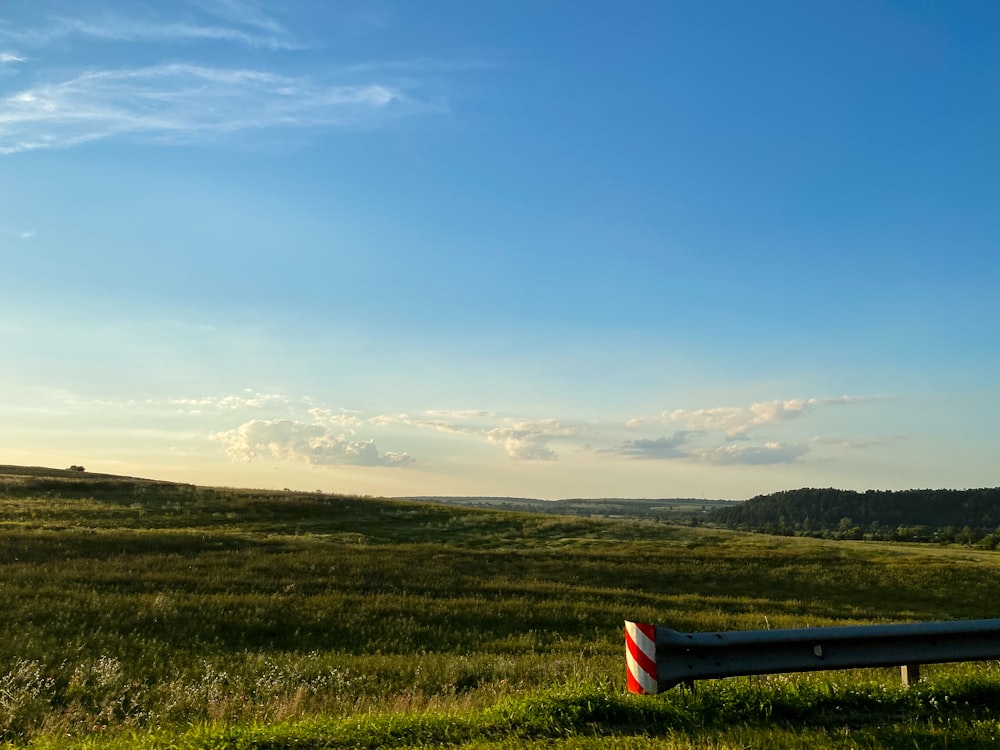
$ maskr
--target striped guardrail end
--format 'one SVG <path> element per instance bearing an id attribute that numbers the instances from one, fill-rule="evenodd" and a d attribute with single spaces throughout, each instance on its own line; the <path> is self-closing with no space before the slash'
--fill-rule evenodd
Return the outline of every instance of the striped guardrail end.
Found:
<path id="1" fill-rule="evenodd" d="M 627 671 L 627 688 L 629 692 L 639 694 L 656 694 L 658 690 L 658 682 L 656 661 L 655 626 L 651 624 L 643 624 L 626 621 L 625 626 L 626 663 Z"/>

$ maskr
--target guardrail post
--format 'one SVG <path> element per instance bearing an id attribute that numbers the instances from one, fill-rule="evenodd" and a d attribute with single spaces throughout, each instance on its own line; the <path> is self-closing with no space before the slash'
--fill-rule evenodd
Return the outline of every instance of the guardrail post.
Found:
<path id="1" fill-rule="evenodd" d="M 920 667 L 916 664 L 900 666 L 901 672 L 902 685 L 907 688 L 919 682 L 920 678 Z"/>

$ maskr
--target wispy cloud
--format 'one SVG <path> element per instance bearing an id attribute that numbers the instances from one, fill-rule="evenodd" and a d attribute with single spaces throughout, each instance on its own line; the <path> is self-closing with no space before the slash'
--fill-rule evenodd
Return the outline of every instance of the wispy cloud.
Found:
<path id="1" fill-rule="evenodd" d="M 809 450 L 807 446 L 799 444 L 785 444 L 775 441 L 770 441 L 760 445 L 751 445 L 733 444 L 718 446 L 708 449 L 697 449 L 690 452 L 689 457 L 696 460 L 708 463 L 726 465 L 738 464 L 743 465 L 762 465 L 788 463 L 794 463 L 807 454 Z"/>
<path id="2" fill-rule="evenodd" d="M 447 410 L 434 409 L 423 411 L 426 416 L 459 419 L 465 420 L 470 419 L 477 419 L 493 417 L 494 413 L 490 411 L 482 410 Z"/>
<path id="3" fill-rule="evenodd" d="M 273 17 L 264 11 L 262 3 L 251 0 L 188 0 L 188 4 L 197 9 L 238 24 L 256 28 L 276 34 L 288 34 L 287 29 Z"/>
<path id="4" fill-rule="evenodd" d="M 359 425 L 364 421 L 357 411 L 351 410 L 343 410 L 337 411 L 320 407 L 315 407 L 309 410 L 310 414 L 317 423 L 331 425 L 336 425 L 342 427 L 351 427 Z"/>
<path id="5" fill-rule="evenodd" d="M 58 83 L 43 84 L 17 92 L 0 101 L 0 155 L 36 149 L 67 147 L 119 135 L 170 143 L 185 143 L 246 130 L 278 127 L 311 128 L 355 127 L 384 122 L 388 118 L 424 111 L 427 107 L 401 90 L 381 84 L 340 85 L 312 78 L 279 75 L 260 70 L 219 68 L 173 63 L 142 68 L 92 71 Z"/>
<path id="6" fill-rule="evenodd" d="M 686 457 L 685 445 L 694 433 L 687 431 L 679 431 L 668 437 L 664 436 L 652 439 L 640 439 L 625 441 L 619 448 L 600 451 L 607 453 L 616 453 L 628 457 L 646 459 L 670 459 Z"/>
<path id="7" fill-rule="evenodd" d="M 901 439 L 899 436 L 893 436 L 878 438 L 871 438 L 851 439 L 839 437 L 821 436 L 815 436 L 809 439 L 809 445 L 825 446 L 855 450 L 859 450 L 866 449 L 883 445 L 889 442 Z"/>
<path id="8" fill-rule="evenodd" d="M 22 240 L 28 240 L 37 236 L 38 232 L 33 229 L 22 229 L 0 224 L 0 236 L 5 236 Z"/>
<path id="9" fill-rule="evenodd" d="M 0 93 L 0 156 L 41 149 L 68 148 L 113 137 L 160 144 L 215 142 L 236 133 L 273 129 L 324 130 L 375 128 L 411 115 L 447 111 L 444 97 L 430 92 L 440 86 L 440 75 L 427 72 L 429 62 L 326 66 L 320 73 L 304 74 L 293 51 L 309 47 L 280 18 L 281 6 L 252 0 L 187 0 L 183 3 L 128 5 L 127 13 L 96 3 L 58 5 L 41 0 L 33 7 L 32 22 L 15 25 L 0 18 L 0 43 L 10 48 L 0 50 L 0 71 L 12 73 L 14 63 L 26 63 L 22 74 L 34 82 L 19 90 Z M 142 60 L 168 60 L 160 63 L 114 67 L 80 61 L 121 59 L 126 46 L 142 48 Z M 220 47 L 230 44 L 247 47 L 244 66 L 220 67 Z M 30 59 L 13 48 L 30 50 Z"/>
<path id="10" fill-rule="evenodd" d="M 628 440 L 612 448 L 599 451 L 633 458 L 675 460 L 722 465 L 760 465 L 798 462 L 807 455 L 813 446 L 829 445 L 833 442 L 821 437 L 815 437 L 806 443 L 778 441 L 771 436 L 763 440 L 753 440 L 751 433 L 778 431 L 782 423 L 803 418 L 815 409 L 871 401 L 870 397 L 843 396 L 835 398 L 803 398 L 755 402 L 745 407 L 714 407 L 694 410 L 678 409 L 666 411 L 653 416 L 630 419 L 626 424 L 632 430 L 675 424 L 683 428 L 668 436 Z"/>
<path id="11" fill-rule="evenodd" d="M 221 41 L 237 43 L 250 47 L 277 50 L 299 49 L 303 46 L 285 26 L 262 10 L 259 4 L 234 0 L 201 0 L 188 4 L 188 10 L 184 17 L 170 16 L 155 12 L 148 6 L 127 16 L 105 8 L 90 7 L 83 16 L 38 13 L 43 23 L 29 28 L 0 25 L 0 37 L 28 46 L 41 47 L 55 40 L 76 37 L 89 40 L 140 43 L 156 42 L 179 43 L 202 41 Z M 165 6 L 168 10 L 177 11 L 177 5 Z M 44 4 L 38 10 L 45 11 Z"/>
<path id="12" fill-rule="evenodd" d="M 248 389 L 237 395 L 215 396 L 174 399 L 169 402 L 193 414 L 234 411 L 245 409 L 258 409 L 267 406 L 290 404 L 289 400 L 284 394 L 266 393 L 259 393 Z"/>
<path id="13" fill-rule="evenodd" d="M 384 427 L 399 425 L 436 430 L 442 432 L 469 434 L 483 431 L 481 427 L 457 423 L 456 419 L 460 421 L 471 419 L 475 416 L 485 416 L 490 412 L 440 412 L 428 411 L 424 414 L 431 416 L 437 415 L 453 417 L 451 419 L 429 419 L 421 417 L 415 418 L 405 413 L 394 415 L 378 415 L 365 420 L 370 424 L 377 426 Z"/>
<path id="14" fill-rule="evenodd" d="M 234 429 L 213 435 L 229 456 L 236 460 L 249 462 L 260 459 L 297 460 L 313 465 L 402 466 L 412 463 L 413 459 L 407 453 L 380 452 L 373 440 L 354 440 L 343 434 L 338 434 L 323 425 L 306 423 L 289 420 L 251 420 Z"/>
<path id="15" fill-rule="evenodd" d="M 821 406 L 848 404 L 869 399 L 861 397 L 842 396 L 835 398 L 803 398 L 756 402 L 747 407 L 717 407 L 695 410 L 678 409 L 664 412 L 657 415 L 630 419 L 626 424 L 632 428 L 653 424 L 679 424 L 690 430 L 723 430 L 729 440 L 742 439 L 751 428 L 763 425 L 771 425 L 801 416 L 811 409 Z"/>
<path id="16" fill-rule="evenodd" d="M 284 35 L 262 34 L 233 27 L 180 22 L 161 22 L 114 18 L 102 23 L 95 23 L 78 19 L 61 19 L 60 24 L 49 32 L 54 36 L 78 35 L 104 41 L 139 42 L 177 42 L 197 40 L 210 40 L 234 42 L 253 47 L 273 49 L 295 49 L 301 46 Z"/>
<path id="17" fill-rule="evenodd" d="M 434 75 L 469 72 L 502 68 L 502 63 L 484 59 L 467 59 L 451 60 L 428 57 L 418 57 L 400 60 L 375 60 L 346 64 L 338 68 L 343 74 L 394 74 L 413 75 L 430 74 Z"/>
<path id="18" fill-rule="evenodd" d="M 736 443 L 729 442 L 721 444 L 695 445 L 693 439 L 701 433 L 680 431 L 669 437 L 629 440 L 614 448 L 599 451 L 638 459 L 677 460 L 693 463 L 706 463 L 720 465 L 757 465 L 791 463 L 798 461 L 810 452 L 809 446 L 801 444 L 788 444 L 777 441 L 768 441 L 762 444 Z"/>

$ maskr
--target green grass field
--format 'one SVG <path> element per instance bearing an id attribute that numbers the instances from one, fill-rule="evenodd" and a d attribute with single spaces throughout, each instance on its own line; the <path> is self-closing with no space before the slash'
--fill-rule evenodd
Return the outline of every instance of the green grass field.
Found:
<path id="1" fill-rule="evenodd" d="M 993 747 L 1000 739 L 1000 666 L 996 662 L 927 667 L 923 684 L 904 691 L 894 669 L 729 679 L 647 698 L 625 694 L 622 621 L 654 622 L 687 631 L 1000 617 L 1000 555 L 979 550 L 758 536 L 654 522 L 549 516 L 302 493 L 215 489 L 7 467 L 0 477 L 0 743 L 41 748 L 525 747 L 604 748 Z"/>

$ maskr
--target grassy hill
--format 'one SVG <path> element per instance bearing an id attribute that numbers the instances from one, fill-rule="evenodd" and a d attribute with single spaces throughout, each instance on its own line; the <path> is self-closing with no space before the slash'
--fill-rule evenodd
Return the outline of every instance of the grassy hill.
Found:
<path id="1" fill-rule="evenodd" d="M 622 620 L 654 622 L 684 631 L 794 627 L 854 623 L 1000 617 L 1000 558 L 991 551 L 759 536 L 648 520 L 575 517 L 324 494 L 216 488 L 53 470 L 1 467 L 0 489 L 0 742 L 49 748 L 78 747 L 512 747 L 856 747 L 986 747 L 987 737 L 1000 736 L 1000 671 L 994 663 L 929 668 L 927 683 L 906 693 L 891 670 L 735 679 L 647 698 L 625 695 Z"/>

